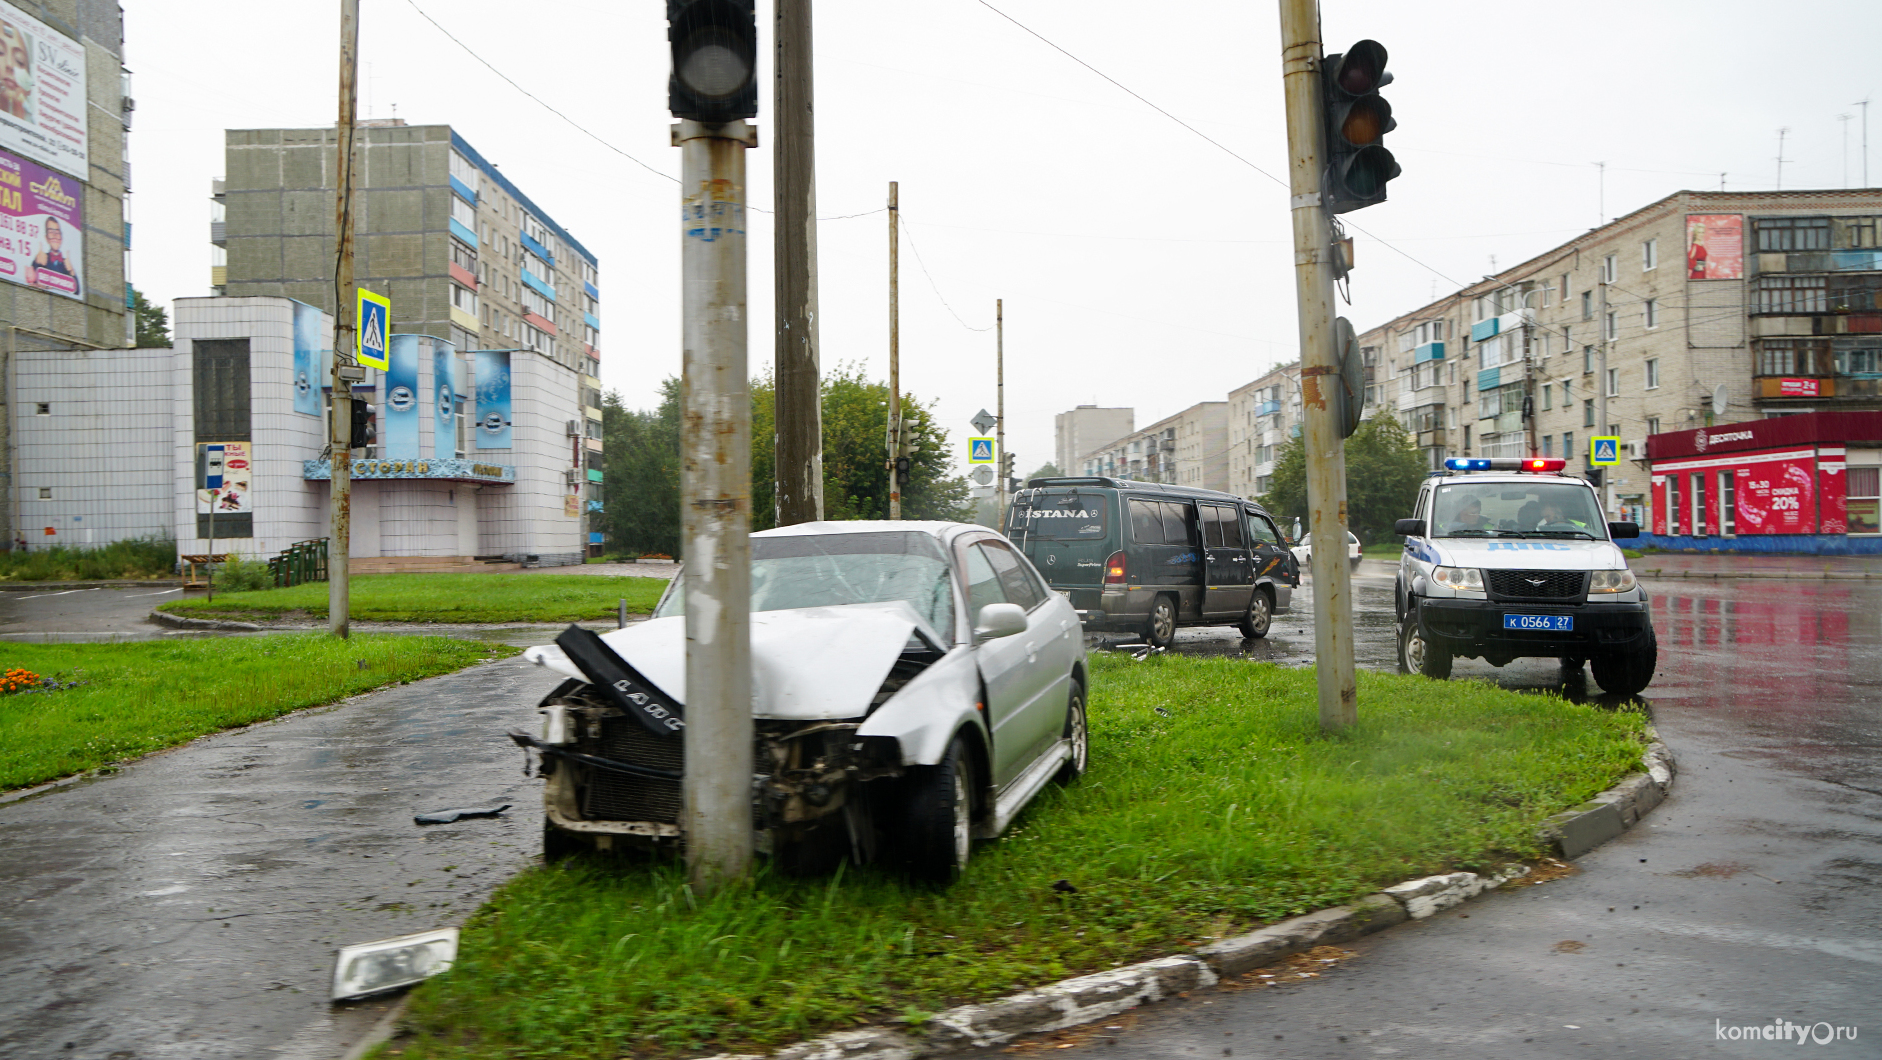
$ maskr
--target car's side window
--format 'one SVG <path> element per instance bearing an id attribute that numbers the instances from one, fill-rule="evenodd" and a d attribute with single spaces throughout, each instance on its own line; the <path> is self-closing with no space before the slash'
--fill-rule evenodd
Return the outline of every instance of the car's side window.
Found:
<path id="1" fill-rule="evenodd" d="M 1198 517 L 1203 533 L 1203 542 L 1208 547 L 1224 547 L 1223 520 L 1224 512 L 1216 505 L 1198 505 Z"/>
<path id="2" fill-rule="evenodd" d="M 1029 611 L 1045 601 L 1045 597 L 1037 582 L 1015 554 L 1003 542 L 985 541 L 978 544 L 977 549 L 984 550 L 1004 591 L 1005 600 L 1018 605 Z"/>
<path id="3" fill-rule="evenodd" d="M 963 548 L 970 624 L 978 624 L 980 610 L 988 604 L 1007 602 L 998 574 L 981 549 L 972 544 Z"/>
<path id="4" fill-rule="evenodd" d="M 1221 525 L 1223 547 L 1237 549 L 1245 547 L 1241 513 L 1238 508 L 1216 508 Z"/>
<path id="5" fill-rule="evenodd" d="M 1198 542 L 1193 526 L 1192 508 L 1189 504 L 1182 502 L 1166 502 L 1161 502 L 1163 529 L 1163 540 L 1165 544 L 1184 545 L 1192 545 Z"/>
<path id="6" fill-rule="evenodd" d="M 1280 539 L 1278 532 L 1269 520 L 1262 516 L 1250 514 L 1249 523 L 1255 538 L 1261 542 L 1279 547 Z"/>
<path id="7" fill-rule="evenodd" d="M 1164 544 L 1162 513 L 1159 502 L 1131 499 L 1129 503 L 1133 542 L 1140 544 Z"/>
<path id="8" fill-rule="evenodd" d="M 1422 490 L 1419 495 L 1413 516 L 1416 519 L 1422 519 L 1426 517 L 1426 511 L 1428 499 L 1430 494 L 1430 490 Z"/>

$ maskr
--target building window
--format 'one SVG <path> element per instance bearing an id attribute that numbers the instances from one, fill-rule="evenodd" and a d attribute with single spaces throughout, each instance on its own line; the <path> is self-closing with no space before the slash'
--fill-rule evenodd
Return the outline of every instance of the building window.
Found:
<path id="1" fill-rule="evenodd" d="M 1675 474 L 1671 474 L 1666 477 L 1668 523 L 1668 530 L 1669 534 L 1677 535 L 1681 533 L 1681 522 L 1682 508 L 1680 502 L 1680 494 L 1679 483 L 1682 476 Z"/>
<path id="2" fill-rule="evenodd" d="M 1594 371 L 1595 357 L 1595 347 L 1592 345 L 1583 346 L 1583 366 L 1582 370 L 1585 375 Z"/>
<path id="3" fill-rule="evenodd" d="M 1829 218 L 1772 218 L 1756 220 L 1757 248 L 1763 252 L 1827 250 L 1831 247 Z"/>
<path id="4" fill-rule="evenodd" d="M 479 265 L 475 252 L 455 239 L 449 240 L 452 263 L 476 276 L 479 275 Z"/>
<path id="5" fill-rule="evenodd" d="M 1566 305 L 1569 299 L 1570 291 L 1570 278 L 1569 274 L 1561 274 L 1559 282 L 1559 296 L 1562 303 Z"/>
<path id="6" fill-rule="evenodd" d="M 50 416 L 50 403 L 46 402 L 41 402 L 36 404 L 36 410 L 35 414 L 39 416 Z"/>
<path id="7" fill-rule="evenodd" d="M 1562 454 L 1564 458 L 1572 458 L 1574 454 L 1574 433 L 1572 431 L 1563 433 Z"/>
<path id="8" fill-rule="evenodd" d="M 454 149 L 448 152 L 450 175 L 471 188 L 476 188 L 479 184 L 477 168 Z"/>
<path id="9" fill-rule="evenodd" d="M 192 381 L 195 442 L 214 443 L 251 440 L 250 395 L 250 352 L 248 339 L 199 339 L 192 342 Z"/>
<path id="10" fill-rule="evenodd" d="M 1605 314 L 1605 339 L 1612 342 L 1618 338 L 1618 313 L 1613 310 Z"/>
<path id="11" fill-rule="evenodd" d="M 1657 299 L 1647 299 L 1644 303 L 1643 311 L 1644 325 L 1647 329 L 1658 328 L 1658 310 Z"/>
<path id="12" fill-rule="evenodd" d="M 1657 239 L 1650 239 L 1642 243 L 1642 271 L 1653 271 L 1657 265 Z"/>
<path id="13" fill-rule="evenodd" d="M 1562 394 L 1562 404 L 1565 409 L 1572 407 L 1571 381 L 1567 380 L 1563 380 L 1560 385 Z"/>
<path id="14" fill-rule="evenodd" d="M 1828 313 L 1827 282 L 1823 276 L 1765 276 L 1759 278 L 1754 313 Z"/>
<path id="15" fill-rule="evenodd" d="M 1583 402 L 1583 427 L 1592 427 L 1596 426 L 1595 412 L 1595 400 L 1586 398 Z"/>
<path id="16" fill-rule="evenodd" d="M 1758 374 L 1765 376 L 1812 376 L 1829 374 L 1825 369 L 1829 368 L 1828 350 L 1822 347 L 1821 340 L 1781 339 L 1759 339 Z"/>
<path id="17" fill-rule="evenodd" d="M 1882 532 L 1882 469 L 1875 467 L 1851 467 L 1846 468 L 1848 497 L 1846 501 L 1847 521 L 1847 533 L 1854 535 L 1874 535 Z"/>
<path id="18" fill-rule="evenodd" d="M 474 232 L 477 224 L 474 207 L 453 194 L 450 198 L 451 206 L 451 218 L 467 228 Z"/>
<path id="19" fill-rule="evenodd" d="M 1645 389 L 1657 389 L 1660 384 L 1660 377 L 1659 366 L 1657 358 L 1650 358 L 1645 361 Z"/>
<path id="20" fill-rule="evenodd" d="M 1543 435 L 1541 438 L 1541 455 L 1545 458 L 1553 456 L 1553 435 Z"/>
<path id="21" fill-rule="evenodd" d="M 1620 392 L 1618 383 L 1620 370 L 1616 368 L 1609 368 L 1606 372 L 1606 393 L 1608 397 L 1618 396 Z"/>
<path id="22" fill-rule="evenodd" d="M 1735 475 L 1731 468 L 1718 472 L 1719 497 L 1721 512 L 1721 532 L 1727 536 L 1735 535 L 1736 526 L 1735 511 Z"/>
<path id="23" fill-rule="evenodd" d="M 1594 319 L 1594 308 L 1593 291 L 1584 291 L 1581 295 L 1581 319 L 1585 321 Z"/>
<path id="24" fill-rule="evenodd" d="M 454 283 L 450 284 L 451 300 L 453 307 L 476 316 L 478 311 L 478 299 L 476 294 L 469 289 Z"/>
<path id="25" fill-rule="evenodd" d="M 1539 361 L 1546 361 L 1550 355 L 1551 337 L 1547 331 L 1541 331 L 1538 335 L 1535 349 Z"/>
<path id="26" fill-rule="evenodd" d="M 1877 230 L 1877 217 L 1863 217 L 1851 220 L 1848 225 L 1849 246 L 1856 249 L 1873 248 L 1878 247 Z"/>
<path id="27" fill-rule="evenodd" d="M 1648 417 L 1646 420 L 1646 433 L 1652 435 L 1662 433 L 1660 419 L 1657 417 Z"/>
<path id="28" fill-rule="evenodd" d="M 38 487 L 38 498 L 48 500 L 52 499 L 52 489 L 49 487 Z"/>
<path id="29" fill-rule="evenodd" d="M 1861 377 L 1882 378 L 1882 350 L 1871 348 L 1837 349 L 1834 355 L 1836 374 Z"/>
<path id="30" fill-rule="evenodd" d="M 1553 385 L 1546 383 L 1541 386 L 1542 406 L 1543 410 L 1549 410 L 1553 408 L 1552 399 Z"/>
<path id="31" fill-rule="evenodd" d="M 1610 284 L 1616 283 L 1617 277 L 1617 254 L 1608 254 L 1602 260 L 1601 273 L 1603 282 Z"/>

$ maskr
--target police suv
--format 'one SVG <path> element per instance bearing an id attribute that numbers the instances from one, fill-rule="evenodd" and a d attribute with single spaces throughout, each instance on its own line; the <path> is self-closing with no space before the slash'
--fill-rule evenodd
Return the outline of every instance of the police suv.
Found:
<path id="1" fill-rule="evenodd" d="M 1394 530 L 1407 538 L 1394 588 L 1402 666 L 1438 680 L 1448 678 L 1454 657 L 1479 657 L 1498 668 L 1519 657 L 1558 657 L 1568 669 L 1590 662 L 1595 680 L 1610 694 L 1635 696 L 1651 682 L 1657 661 L 1657 644 L 1646 599 L 1614 539 L 1639 537 L 1636 523 L 1606 522 L 1597 493 L 1586 480 L 1562 475 L 1563 459 L 1452 458 L 1422 484 L 1412 518 L 1398 520 Z"/>

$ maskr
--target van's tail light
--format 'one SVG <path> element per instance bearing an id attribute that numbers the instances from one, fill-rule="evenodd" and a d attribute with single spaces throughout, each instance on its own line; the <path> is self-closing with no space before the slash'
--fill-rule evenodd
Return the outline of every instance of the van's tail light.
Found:
<path id="1" fill-rule="evenodd" d="M 1104 585 L 1121 585 L 1125 583 L 1127 578 L 1126 556 L 1122 550 L 1114 553 L 1106 560 L 1105 568 Z"/>

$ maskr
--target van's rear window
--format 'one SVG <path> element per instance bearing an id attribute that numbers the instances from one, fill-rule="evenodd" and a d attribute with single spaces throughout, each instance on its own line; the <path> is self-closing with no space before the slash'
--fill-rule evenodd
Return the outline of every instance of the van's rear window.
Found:
<path id="1" fill-rule="evenodd" d="M 1012 515 L 1012 536 L 1017 540 L 1028 534 L 1041 539 L 1064 540 L 1103 539 L 1107 536 L 1109 495 L 1099 493 L 1070 493 L 1033 494 L 1029 507 L 1015 505 Z"/>

